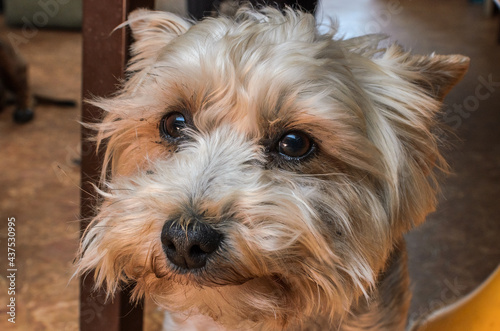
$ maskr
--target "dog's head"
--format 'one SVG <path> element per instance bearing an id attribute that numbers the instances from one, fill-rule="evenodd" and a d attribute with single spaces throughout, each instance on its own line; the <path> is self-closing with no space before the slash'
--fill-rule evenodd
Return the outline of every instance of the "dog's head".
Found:
<path id="1" fill-rule="evenodd" d="M 141 10 L 131 14 L 129 21 L 135 40 L 127 80 L 118 96 L 93 102 L 106 112 L 102 123 L 96 124 L 98 143 L 106 143 L 104 170 L 110 172 L 103 182 L 102 203 L 81 244 L 78 272 L 96 269 L 96 282 L 112 293 L 121 282 L 136 281 L 135 295 L 148 294 L 165 309 L 206 314 L 227 326 L 262 324 L 281 326 L 316 314 L 336 318 L 374 285 L 395 242 L 409 229 L 423 222 L 426 215 L 435 208 L 436 180 L 435 169 L 445 167 L 433 132 L 443 96 L 465 73 L 469 60 L 461 56 L 413 56 L 394 45 L 379 49 L 380 36 L 369 36 L 346 40 L 333 40 L 333 33 L 319 34 L 313 15 L 287 10 L 243 10 L 234 18 L 206 19 L 194 25 L 172 14 Z"/>

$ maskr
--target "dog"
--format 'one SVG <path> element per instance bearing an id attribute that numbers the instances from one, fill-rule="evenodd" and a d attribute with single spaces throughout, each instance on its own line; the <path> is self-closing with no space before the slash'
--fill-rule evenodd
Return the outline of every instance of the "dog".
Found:
<path id="1" fill-rule="evenodd" d="M 469 58 L 459 55 L 412 55 L 393 42 L 382 48 L 386 36 L 374 35 L 345 39 L 335 37 L 336 27 L 320 34 L 313 15 L 287 8 L 282 11 L 267 7 L 241 8 L 235 17 L 208 18 L 196 23 L 165 12 L 139 10 L 131 13 L 127 22 L 135 41 L 126 79 L 116 96 L 90 101 L 105 112 L 101 122 L 87 125 L 96 130 L 96 147 L 105 149 L 99 193 L 102 200 L 82 238 L 75 269 L 78 276 L 94 270 L 96 287 L 103 287 L 110 298 L 123 284 L 133 284 L 133 300 L 148 296 L 167 311 L 165 330 L 404 330 L 410 298 L 403 234 L 422 223 L 435 208 L 440 177 L 449 168 L 439 150 L 439 114 L 443 98 L 468 70 Z"/>

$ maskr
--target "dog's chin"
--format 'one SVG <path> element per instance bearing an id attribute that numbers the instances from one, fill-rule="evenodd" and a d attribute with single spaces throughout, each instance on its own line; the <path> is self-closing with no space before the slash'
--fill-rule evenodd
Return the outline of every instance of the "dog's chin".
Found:
<path id="1" fill-rule="evenodd" d="M 280 275 L 265 275 L 246 278 L 228 279 L 211 276 L 199 269 L 197 273 L 192 272 L 176 273 L 171 271 L 159 279 L 150 282 L 143 294 L 147 295 L 159 306 L 171 313 L 186 317 L 198 315 L 208 316 L 213 321 L 229 329 L 261 329 L 261 325 L 270 323 L 273 327 L 267 329 L 281 329 L 292 316 L 287 315 L 293 310 L 290 299 L 292 289 Z"/>

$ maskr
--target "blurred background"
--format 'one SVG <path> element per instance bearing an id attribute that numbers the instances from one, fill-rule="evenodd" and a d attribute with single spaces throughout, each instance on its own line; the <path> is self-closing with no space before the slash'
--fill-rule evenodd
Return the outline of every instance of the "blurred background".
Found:
<path id="1" fill-rule="evenodd" d="M 2 0 L 0 19 L 0 158 L 0 330 L 78 330 L 79 306 L 79 281 L 71 280 L 73 259 L 78 246 L 81 155 L 80 134 L 82 59 L 82 0 Z M 328 24 L 330 16 L 340 23 L 338 36 L 350 37 L 370 33 L 384 33 L 415 53 L 463 54 L 471 58 L 471 67 L 464 80 L 447 96 L 441 119 L 456 133 L 448 138 L 453 146 L 445 151 L 454 173 L 444 182 L 438 210 L 429 217 L 427 222 L 407 236 L 412 290 L 413 294 L 410 319 L 417 319 L 466 295 L 485 279 L 500 262 L 500 18 L 495 1 L 433 0 L 408 1 L 400 0 L 320 0 L 315 13 L 319 21 Z M 8 322 L 9 285 L 8 220 L 15 217 L 16 324 Z M 157 9 L 170 10 L 185 15 L 199 15 L 184 1 L 165 0 L 156 2 Z M 162 315 L 154 305 L 146 301 L 145 330 L 160 330 Z M 200 8 L 201 13 L 210 13 L 211 8 Z M 33 110 L 34 117 L 29 111 L 19 110 L 25 106 Z"/>

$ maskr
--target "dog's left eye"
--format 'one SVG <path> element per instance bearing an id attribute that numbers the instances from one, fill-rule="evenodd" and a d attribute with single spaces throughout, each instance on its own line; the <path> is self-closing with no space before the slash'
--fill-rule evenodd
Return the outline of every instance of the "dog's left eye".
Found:
<path id="1" fill-rule="evenodd" d="M 169 138 L 177 139 L 182 136 L 182 131 L 186 126 L 186 119 L 182 113 L 178 112 L 172 112 L 162 117 L 160 124 L 160 132 L 162 136 Z"/>
<path id="2" fill-rule="evenodd" d="M 309 137 L 305 133 L 298 131 L 291 131 L 282 136 L 278 144 L 278 152 L 283 155 L 296 159 L 301 158 L 309 154 L 310 151 L 312 150 L 313 144 Z"/>

